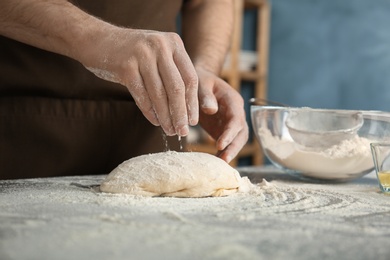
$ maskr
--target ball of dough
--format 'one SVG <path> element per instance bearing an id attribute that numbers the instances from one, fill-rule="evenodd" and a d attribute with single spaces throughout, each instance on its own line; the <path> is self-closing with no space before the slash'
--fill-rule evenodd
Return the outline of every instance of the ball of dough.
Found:
<path id="1" fill-rule="evenodd" d="M 100 191 L 111 193 L 122 193 L 135 195 L 152 196 L 191 197 L 225 196 L 237 192 L 240 185 L 241 178 L 237 170 L 221 159 L 215 156 L 206 153 L 192 152 L 179 152 L 170 151 L 165 152 L 138 156 L 125 161 L 112 171 L 101 184 Z"/>

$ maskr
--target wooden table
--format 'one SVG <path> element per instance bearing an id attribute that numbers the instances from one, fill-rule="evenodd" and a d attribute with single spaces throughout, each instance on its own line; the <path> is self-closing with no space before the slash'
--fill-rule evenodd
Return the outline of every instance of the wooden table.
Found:
<path id="1" fill-rule="evenodd" d="M 338 184 L 320 184 L 301 182 L 271 167 L 249 167 L 239 169 L 242 175 L 248 175 L 253 183 L 260 183 L 264 177 L 270 183 L 249 194 L 241 194 L 220 198 L 181 199 L 177 198 L 149 198 L 99 193 L 92 188 L 101 182 L 103 176 L 86 176 L 0 181 L 0 259 L 171 259 L 338 259 L 390 259 L 390 196 L 380 193 L 374 172 L 353 182 Z"/>

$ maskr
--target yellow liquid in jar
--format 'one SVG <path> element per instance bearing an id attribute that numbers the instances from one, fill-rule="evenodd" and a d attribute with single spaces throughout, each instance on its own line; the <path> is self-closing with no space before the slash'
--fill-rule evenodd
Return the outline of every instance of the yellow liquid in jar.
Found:
<path id="1" fill-rule="evenodd" d="M 382 188 L 389 189 L 390 189 L 390 171 L 383 171 L 378 173 L 378 177 L 380 184 L 384 187 Z"/>

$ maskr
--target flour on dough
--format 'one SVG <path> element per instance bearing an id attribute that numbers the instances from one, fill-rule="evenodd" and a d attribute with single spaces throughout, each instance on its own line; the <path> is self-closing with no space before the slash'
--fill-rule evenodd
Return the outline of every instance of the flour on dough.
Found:
<path id="1" fill-rule="evenodd" d="M 152 196 L 181 197 L 194 197 L 225 196 L 247 188 L 250 182 L 247 178 L 241 178 L 237 170 L 218 157 L 206 153 L 192 152 L 179 152 L 169 151 L 165 152 L 138 156 L 125 161 L 112 171 L 101 184 L 100 189 L 102 192 L 115 193 L 122 193 L 135 195 Z"/>

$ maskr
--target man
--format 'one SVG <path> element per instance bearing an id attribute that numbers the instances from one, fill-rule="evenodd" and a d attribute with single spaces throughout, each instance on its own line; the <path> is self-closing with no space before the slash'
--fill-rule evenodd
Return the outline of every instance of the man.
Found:
<path id="1" fill-rule="evenodd" d="M 232 25 L 232 0 L 189 0 L 184 2 L 177 0 L 122 1 L 98 0 L 93 1 L 39 0 L 3 0 L 0 4 L 0 118 L 0 178 L 18 178 L 107 173 L 122 161 L 141 154 L 162 151 L 165 145 L 160 128 L 169 136 L 169 149 L 178 148 L 177 136 L 187 136 L 190 126 L 198 123 L 215 138 L 220 157 L 228 162 L 235 157 L 247 140 L 248 134 L 242 97 L 218 77 L 228 47 Z M 176 18 L 182 10 L 182 39 L 174 32 Z"/>

